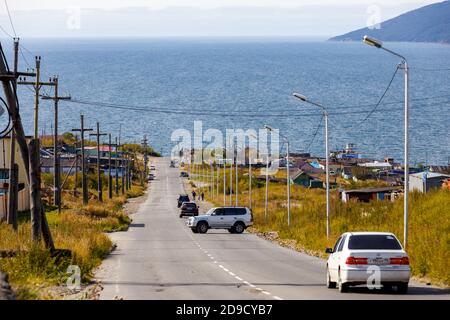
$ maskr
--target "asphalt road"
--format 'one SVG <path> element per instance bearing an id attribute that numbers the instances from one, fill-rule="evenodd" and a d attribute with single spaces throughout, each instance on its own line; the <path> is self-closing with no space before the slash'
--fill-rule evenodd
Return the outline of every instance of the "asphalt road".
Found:
<path id="1" fill-rule="evenodd" d="M 133 217 L 133 222 L 129 231 L 111 234 L 112 239 L 117 245 L 117 249 L 105 260 L 96 276 L 105 287 L 101 294 L 101 299 L 222 299 L 362 299 L 450 299 L 450 291 L 434 288 L 411 282 L 409 293 L 405 295 L 361 288 L 355 288 L 349 293 L 341 294 L 335 289 L 326 289 L 325 284 L 325 260 L 313 257 L 284 248 L 249 233 L 238 235 L 229 233 L 225 230 L 211 230 L 206 234 L 193 234 L 179 217 L 176 201 L 178 194 L 184 192 L 178 168 L 169 168 L 169 160 L 159 158 L 156 163 L 156 179 L 151 184 L 148 197 Z"/>

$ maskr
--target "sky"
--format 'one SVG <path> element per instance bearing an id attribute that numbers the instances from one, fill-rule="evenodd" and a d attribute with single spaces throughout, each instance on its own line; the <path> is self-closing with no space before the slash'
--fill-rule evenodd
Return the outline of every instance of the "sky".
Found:
<path id="1" fill-rule="evenodd" d="M 413 9 L 440 1 L 428 0 L 338 0 L 156 0 L 8 0 L 8 2 L 16 32 L 23 37 L 125 37 L 129 36 L 142 37 L 178 37 L 264 36 L 329 37 L 381 22 Z M 4 0 L 0 0 L 0 25 L 7 33 L 13 33 L 7 14 Z"/>

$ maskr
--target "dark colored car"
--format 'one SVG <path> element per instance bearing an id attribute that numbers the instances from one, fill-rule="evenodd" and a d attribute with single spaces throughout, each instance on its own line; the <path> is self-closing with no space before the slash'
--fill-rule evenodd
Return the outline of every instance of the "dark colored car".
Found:
<path id="1" fill-rule="evenodd" d="M 181 207 L 181 209 L 180 218 L 184 216 L 198 216 L 199 210 L 199 206 L 197 206 L 197 204 L 193 202 L 184 202 Z"/>
<path id="2" fill-rule="evenodd" d="M 189 176 L 189 174 L 188 173 L 183 171 L 183 172 L 180 173 L 180 177 L 183 177 L 188 178 Z"/>
<path id="3" fill-rule="evenodd" d="M 183 202 L 190 202 L 190 199 L 188 195 L 186 194 L 180 194 L 178 198 L 178 205 L 177 205 L 179 209 L 182 206 Z"/>

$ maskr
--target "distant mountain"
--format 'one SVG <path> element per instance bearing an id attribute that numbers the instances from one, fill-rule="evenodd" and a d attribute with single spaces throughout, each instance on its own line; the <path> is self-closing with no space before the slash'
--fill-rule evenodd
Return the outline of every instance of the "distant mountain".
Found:
<path id="1" fill-rule="evenodd" d="M 342 35 L 328 39 L 332 41 L 361 41 L 364 35 L 368 35 L 383 41 L 416 42 L 429 42 L 450 43 L 450 1 L 445 1 L 439 3 L 433 4 L 411 11 L 389 20 L 382 22 L 380 29 L 374 29 L 364 28 Z"/>

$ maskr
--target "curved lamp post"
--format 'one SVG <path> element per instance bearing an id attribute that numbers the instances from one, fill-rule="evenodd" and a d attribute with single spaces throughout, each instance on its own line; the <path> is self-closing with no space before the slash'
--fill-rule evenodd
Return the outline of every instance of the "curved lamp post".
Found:
<path id="1" fill-rule="evenodd" d="M 325 136 L 326 158 L 326 221 L 326 227 L 327 239 L 330 235 L 330 199 L 329 176 L 329 149 L 328 126 L 328 110 L 322 105 L 315 102 L 311 101 L 305 96 L 301 94 L 297 93 L 293 93 L 294 97 L 304 102 L 320 108 L 323 113 L 325 120 Z"/>
<path id="2" fill-rule="evenodd" d="M 403 56 L 391 50 L 384 47 L 382 42 L 376 39 L 366 36 L 363 37 L 363 42 L 368 45 L 376 48 L 381 49 L 401 59 L 401 64 L 403 68 L 404 72 L 404 140 L 404 236 L 404 246 L 406 250 L 408 242 L 408 204 L 409 196 L 408 198 L 409 188 L 409 69 L 407 59 Z"/>

